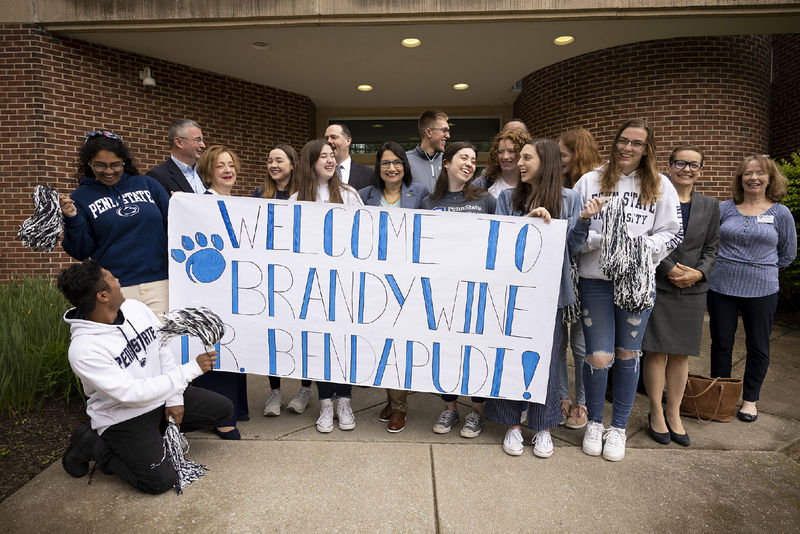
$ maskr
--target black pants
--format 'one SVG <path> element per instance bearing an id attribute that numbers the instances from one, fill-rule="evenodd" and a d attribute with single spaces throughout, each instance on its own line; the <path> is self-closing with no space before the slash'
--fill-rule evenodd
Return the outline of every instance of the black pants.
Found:
<path id="1" fill-rule="evenodd" d="M 164 414 L 164 407 L 162 406 L 142 415 L 111 426 L 103 432 L 101 439 L 106 446 L 97 459 L 98 465 L 103 472 L 116 474 L 123 480 L 137 489 L 147 493 L 160 494 L 174 486 L 176 474 L 174 469 L 168 460 L 161 461 L 164 454 L 163 435 L 167 424 Z M 233 406 L 230 400 L 220 394 L 200 388 L 189 386 L 184 393 L 184 416 L 180 427 L 183 432 L 189 432 L 200 429 L 221 426 L 223 422 L 231 418 L 233 411 Z M 152 465 L 161 462 L 157 467 Z"/>
<path id="2" fill-rule="evenodd" d="M 352 390 L 352 384 L 344 384 L 320 381 L 315 384 L 317 384 L 318 394 L 320 400 L 333 398 L 334 394 L 339 398 L 345 397 L 350 398 Z"/>
<path id="3" fill-rule="evenodd" d="M 269 376 L 270 389 L 280 389 L 281 381 L 281 377 L 275 376 Z M 301 380 L 301 387 L 311 387 L 311 380 Z"/>
<path id="4" fill-rule="evenodd" d="M 746 360 L 743 384 L 743 401 L 758 402 L 761 387 L 769 365 L 770 336 L 778 299 L 778 293 L 762 297 L 747 298 L 729 296 L 709 290 L 707 297 L 711 339 L 710 364 L 711 377 L 730 377 L 735 333 L 738 325 L 738 315 L 740 311 L 746 336 Z"/>

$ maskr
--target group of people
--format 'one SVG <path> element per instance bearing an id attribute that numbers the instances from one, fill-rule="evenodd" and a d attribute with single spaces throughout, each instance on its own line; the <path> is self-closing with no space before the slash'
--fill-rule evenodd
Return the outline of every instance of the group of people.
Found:
<path id="1" fill-rule="evenodd" d="M 373 170 L 350 158 L 351 133 L 345 124 L 329 124 L 323 138 L 307 142 L 298 155 L 290 145 L 278 144 L 268 152 L 264 182 L 252 193 L 254 197 L 406 209 L 425 209 L 567 220 L 567 231 L 545 404 L 474 397 L 459 433 L 467 439 L 480 435 L 486 418 L 508 427 L 502 449 L 510 455 L 523 454 L 522 424 L 534 430 L 533 454 L 546 458 L 554 453 L 550 430 L 559 425 L 584 430 L 583 452 L 617 462 L 625 456 L 626 432 L 641 368 L 650 402 L 649 433 L 658 443 L 690 444 L 678 412 L 687 378 L 689 356 L 699 356 L 705 305 L 710 316 L 712 375 L 730 376 L 734 335 L 740 311 L 748 339 L 741 421 L 756 421 L 758 396 L 769 364 L 769 336 L 778 298 L 778 270 L 791 264 L 796 254 L 796 234 L 791 212 L 779 202 L 786 193 L 786 179 L 769 156 L 745 156 L 731 181 L 733 198 L 721 203 L 694 190 L 706 160 L 702 147 L 686 144 L 675 148 L 659 174 L 654 131 L 644 119 L 627 120 L 618 129 L 604 159 L 589 131 L 579 128 L 564 131 L 557 140 L 532 138 L 521 121 L 510 121 L 493 139 L 485 171 L 476 179 L 477 151 L 469 141 L 450 142 L 448 115 L 431 109 L 419 117 L 420 144 L 409 152 L 390 140 L 378 149 Z M 122 139 L 108 130 L 90 132 L 79 152 L 78 189 L 60 198 L 65 224 L 63 248 L 80 263 L 62 271 L 58 285 L 75 308 L 64 317 L 72 326 L 71 365 L 84 384 L 91 424 L 77 429 L 62 462 L 72 476 L 85 475 L 89 460 L 145 491 L 162 492 L 166 479 L 143 473 L 156 456 L 154 445 L 167 415 L 184 422 L 183 431 L 211 425 L 223 439 L 240 439 L 237 422 L 249 419 L 245 374 L 217 372 L 205 374 L 216 356 L 209 352 L 180 367 L 161 352 L 147 355 L 149 334 L 168 309 L 167 256 L 167 213 L 171 194 L 230 194 L 242 166 L 233 149 L 220 145 L 206 147 L 199 124 L 179 118 L 169 127 L 170 159 L 144 176 L 138 172 Z M 655 305 L 630 308 L 624 294 L 630 288 L 609 272 L 607 264 L 614 250 L 607 214 L 613 202 L 625 207 L 617 222 L 642 251 L 643 292 L 655 297 Z M 354 429 L 357 423 L 350 403 L 352 385 L 318 381 L 319 416 L 315 425 L 320 432 Z M 379 415 L 391 433 L 405 428 L 408 391 L 387 389 L 387 401 Z M 443 409 L 432 431 L 447 434 L 460 420 L 456 395 L 442 395 Z M 269 376 L 270 391 L 263 415 L 280 416 L 283 402 L 280 377 Z M 313 396 L 311 381 L 304 381 L 286 408 L 299 414 L 306 410 Z M 611 370 L 613 399 L 611 422 L 606 428 L 602 414 Z M 574 360 L 574 386 L 570 388 L 567 345 Z M 116 437 L 125 431 L 129 439 L 123 447 Z"/>

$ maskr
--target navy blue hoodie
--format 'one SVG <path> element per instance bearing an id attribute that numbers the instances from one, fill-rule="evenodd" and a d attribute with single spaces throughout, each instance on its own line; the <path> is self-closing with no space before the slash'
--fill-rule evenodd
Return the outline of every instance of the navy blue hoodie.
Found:
<path id="1" fill-rule="evenodd" d="M 69 255 L 81 261 L 91 257 L 120 280 L 120 285 L 124 287 L 168 278 L 167 251 L 167 218 L 169 195 L 159 183 L 149 176 L 131 176 L 123 173 L 120 180 L 112 186 L 108 186 L 93 178 L 85 177 L 80 180 L 79 186 L 71 195 L 78 212 L 75 217 L 64 217 L 65 226 L 62 246 Z"/>

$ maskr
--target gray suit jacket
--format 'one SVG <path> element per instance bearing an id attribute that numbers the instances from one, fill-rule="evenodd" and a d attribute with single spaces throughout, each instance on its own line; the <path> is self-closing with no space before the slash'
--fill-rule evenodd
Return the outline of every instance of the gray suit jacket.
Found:
<path id="1" fill-rule="evenodd" d="M 180 191 L 194 193 L 193 189 L 181 171 L 171 158 L 168 158 L 166 162 L 153 168 L 146 173 L 155 179 L 171 194 L 176 191 Z"/>
<path id="2" fill-rule="evenodd" d="M 400 207 L 408 209 L 420 209 L 422 201 L 429 193 L 425 185 L 412 183 L 408 186 L 402 183 L 401 190 L 401 198 Z M 380 202 L 382 194 L 379 186 L 368 186 L 360 190 L 359 193 L 365 205 L 376 206 L 380 206 Z"/>
<path id="3" fill-rule="evenodd" d="M 720 215 L 719 204 L 716 199 L 693 191 L 691 199 L 691 209 L 687 226 L 684 230 L 684 240 L 656 268 L 656 285 L 658 290 L 678 294 L 692 294 L 705 292 L 708 288 L 707 281 L 715 262 L 719 246 L 720 224 Z M 666 276 L 677 262 L 703 272 L 704 278 L 691 287 L 685 288 L 679 288 L 671 283 Z"/>

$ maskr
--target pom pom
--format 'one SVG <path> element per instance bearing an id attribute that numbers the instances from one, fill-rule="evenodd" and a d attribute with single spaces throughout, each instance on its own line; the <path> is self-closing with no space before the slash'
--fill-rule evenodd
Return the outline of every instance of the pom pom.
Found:
<path id="1" fill-rule="evenodd" d="M 176 471 L 176 479 L 174 488 L 177 494 L 181 494 L 184 488 L 205 474 L 207 470 L 206 466 L 190 461 L 185 458 L 185 454 L 189 449 L 188 443 L 180 432 L 171 416 L 170 420 L 164 435 L 164 454 L 161 460 L 150 467 L 153 468 L 160 465 L 166 458 Z"/>
<path id="2" fill-rule="evenodd" d="M 63 218 L 57 191 L 51 187 L 44 185 L 37 185 L 33 193 L 33 199 L 35 208 L 34 215 L 23 222 L 19 229 L 17 237 L 24 245 L 38 251 L 50 252 L 57 244 L 59 237 L 63 229 Z"/>
<path id="3" fill-rule="evenodd" d="M 614 282 L 614 303 L 636 316 L 655 305 L 655 266 L 652 261 L 652 254 L 649 243 L 642 237 L 630 237 L 625 220 L 624 205 L 620 196 L 615 196 L 608 202 L 603 217 L 603 241 L 601 247 L 600 266 L 603 273 Z"/>
<path id="4" fill-rule="evenodd" d="M 163 315 L 165 322 L 159 330 L 162 336 L 162 344 L 166 344 L 170 338 L 187 334 L 198 337 L 206 347 L 212 347 L 220 341 L 225 332 L 224 324 L 219 316 L 207 308 L 203 307 L 188 307 Z"/>

